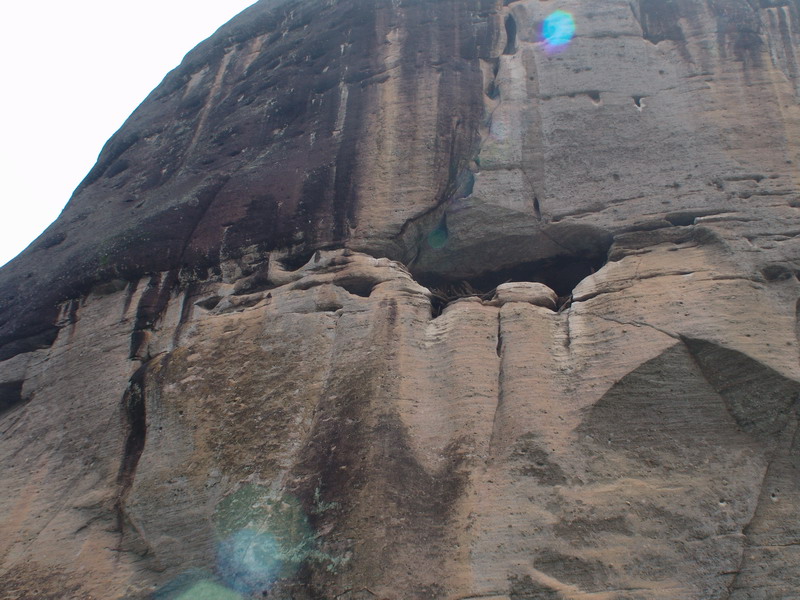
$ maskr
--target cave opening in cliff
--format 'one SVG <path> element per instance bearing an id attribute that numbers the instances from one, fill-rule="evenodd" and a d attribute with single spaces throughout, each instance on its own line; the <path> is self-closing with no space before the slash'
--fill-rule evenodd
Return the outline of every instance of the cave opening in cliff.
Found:
<path id="1" fill-rule="evenodd" d="M 23 381 L 14 381 L 0 384 L 0 415 L 7 411 L 20 404 L 24 401 L 22 394 Z"/>
<path id="2" fill-rule="evenodd" d="M 579 255 L 559 255 L 540 260 L 526 262 L 511 266 L 481 273 L 473 277 L 458 279 L 449 278 L 439 275 L 419 275 L 419 282 L 429 288 L 432 293 L 432 309 L 434 317 L 438 316 L 448 304 L 460 298 L 475 297 L 485 300 L 491 300 L 497 287 L 503 283 L 516 282 L 532 282 L 541 283 L 553 289 L 559 298 L 559 308 L 570 301 L 573 290 L 581 281 L 603 267 L 607 260 L 607 255 L 604 251 Z"/>

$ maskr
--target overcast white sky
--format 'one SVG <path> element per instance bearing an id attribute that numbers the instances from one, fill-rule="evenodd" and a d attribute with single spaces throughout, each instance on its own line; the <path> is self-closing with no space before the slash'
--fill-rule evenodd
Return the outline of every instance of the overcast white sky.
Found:
<path id="1" fill-rule="evenodd" d="M 3 76 L 0 98 L 0 266 L 18 254 L 56 218 L 74 190 L 93 165 L 102 146 L 146 96 L 193 47 L 256 0 L 139 0 L 130 3 L 117 0 L 43 0 L 36 2 L 5 2 L 0 9 L 0 72 Z"/>

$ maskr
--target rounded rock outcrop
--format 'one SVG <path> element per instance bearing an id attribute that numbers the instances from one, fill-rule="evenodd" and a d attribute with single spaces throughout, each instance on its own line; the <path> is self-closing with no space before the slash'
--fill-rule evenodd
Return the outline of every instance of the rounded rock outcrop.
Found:
<path id="1" fill-rule="evenodd" d="M 512 302 L 523 302 L 547 308 L 553 310 L 557 308 L 558 297 L 555 291 L 546 285 L 541 283 L 531 282 L 508 282 L 498 286 L 491 301 L 491 305 L 500 306 Z"/>

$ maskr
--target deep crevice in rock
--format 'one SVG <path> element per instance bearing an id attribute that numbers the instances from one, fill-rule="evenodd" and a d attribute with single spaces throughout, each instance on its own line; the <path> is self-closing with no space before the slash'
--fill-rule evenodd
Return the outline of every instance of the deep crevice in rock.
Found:
<path id="1" fill-rule="evenodd" d="M 516 21 L 512 15 L 508 15 L 505 19 L 505 28 L 507 36 L 507 42 L 503 54 L 512 55 L 516 53 L 516 44 L 517 26 Z"/>
<path id="2" fill-rule="evenodd" d="M 36 333 L 22 337 L 21 336 L 6 343 L 0 347 L 0 362 L 9 359 L 17 355 L 51 347 L 58 335 L 59 327 L 47 323 L 43 323 L 36 327 L 31 327 L 31 331 L 36 331 Z"/>
<path id="3" fill-rule="evenodd" d="M 362 297 L 369 297 L 371 294 L 376 282 L 371 279 L 363 277 L 357 277 L 340 278 L 334 282 L 335 285 L 342 288 L 350 294 Z"/>
<path id="4" fill-rule="evenodd" d="M 123 416 L 127 431 L 120 467 L 117 478 L 118 491 L 115 506 L 118 530 L 123 532 L 124 516 L 124 502 L 132 487 L 138 463 L 144 450 L 147 430 L 146 419 L 145 376 L 147 365 L 142 365 L 133 375 L 123 396 L 122 405 Z"/>
<path id="5" fill-rule="evenodd" d="M 167 307 L 173 291 L 178 284 L 178 272 L 173 270 L 165 274 L 157 273 L 152 276 L 138 303 L 136 314 L 136 318 L 131 336 L 129 359 L 146 359 L 148 334 L 162 316 Z"/>
<path id="6" fill-rule="evenodd" d="M 23 381 L 12 381 L 14 382 L 0 383 L 0 416 L 25 401 L 22 394 Z"/>

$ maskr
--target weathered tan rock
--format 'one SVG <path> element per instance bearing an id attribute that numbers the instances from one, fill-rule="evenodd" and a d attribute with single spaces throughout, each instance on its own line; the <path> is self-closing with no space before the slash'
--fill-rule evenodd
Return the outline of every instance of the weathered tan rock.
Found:
<path id="1" fill-rule="evenodd" d="M 550 288 L 544 284 L 531 282 L 511 282 L 498 285 L 491 303 L 500 306 L 509 302 L 524 302 L 556 310 L 558 299 L 557 294 Z"/>
<path id="2" fill-rule="evenodd" d="M 451 0 L 262 0 L 193 51 L 114 136 L 58 221 L 0 276 L 0 598 L 165 599 L 209 598 L 383 599 L 758 600 L 793 598 L 800 587 L 799 363 L 800 232 L 798 61 L 800 6 L 797 2 L 606 0 L 602 2 Z M 573 14 L 577 36 L 557 53 L 541 40 L 541 24 L 557 8 Z"/>

